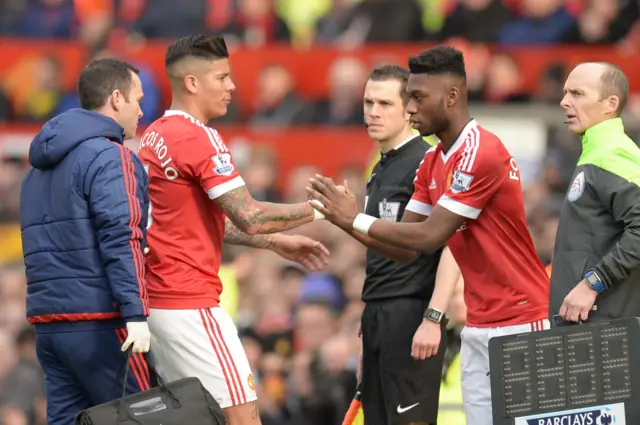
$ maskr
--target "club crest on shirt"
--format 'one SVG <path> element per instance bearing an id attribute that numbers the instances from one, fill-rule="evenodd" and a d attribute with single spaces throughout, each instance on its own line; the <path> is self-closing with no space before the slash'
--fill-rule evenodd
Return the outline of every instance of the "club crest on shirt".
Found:
<path id="1" fill-rule="evenodd" d="M 228 153 L 219 153 L 210 157 L 214 165 L 213 171 L 219 175 L 229 176 L 234 170 L 234 166 L 231 160 L 231 155 Z"/>
<path id="2" fill-rule="evenodd" d="M 464 173 L 457 169 L 453 175 L 453 176 L 450 188 L 451 192 L 456 193 L 463 192 L 468 190 L 474 177 L 471 175 Z"/>
<path id="3" fill-rule="evenodd" d="M 379 215 L 381 219 L 394 222 L 397 221 L 398 215 L 400 208 L 400 202 L 388 202 L 385 197 L 379 204 Z"/>
<path id="4" fill-rule="evenodd" d="M 573 202 L 580 198 L 584 191 L 585 187 L 585 181 L 584 172 L 581 171 L 576 177 L 573 182 L 568 192 L 567 197 L 568 201 Z"/>

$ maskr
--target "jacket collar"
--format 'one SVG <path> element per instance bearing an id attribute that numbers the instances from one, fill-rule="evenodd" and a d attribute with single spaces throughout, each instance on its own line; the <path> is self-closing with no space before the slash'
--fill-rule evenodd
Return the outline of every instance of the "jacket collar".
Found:
<path id="1" fill-rule="evenodd" d="M 624 126 L 621 118 L 617 117 L 617 118 L 608 119 L 597 124 L 586 130 L 582 138 L 583 149 L 589 147 L 593 147 L 593 144 L 607 137 L 613 133 L 624 133 Z"/>

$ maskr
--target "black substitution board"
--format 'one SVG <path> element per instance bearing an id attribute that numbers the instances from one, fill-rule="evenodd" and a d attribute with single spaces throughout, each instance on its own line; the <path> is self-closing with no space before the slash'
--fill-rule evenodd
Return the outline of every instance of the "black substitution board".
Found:
<path id="1" fill-rule="evenodd" d="M 492 338 L 489 343 L 493 418 L 493 425 L 540 425 L 593 423 L 593 425 L 640 425 L 640 318 L 629 318 L 604 322 L 558 327 L 547 330 Z"/>

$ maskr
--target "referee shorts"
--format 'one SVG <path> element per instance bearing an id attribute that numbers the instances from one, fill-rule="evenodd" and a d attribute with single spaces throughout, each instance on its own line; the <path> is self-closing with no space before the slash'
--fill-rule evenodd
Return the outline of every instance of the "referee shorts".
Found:
<path id="1" fill-rule="evenodd" d="M 411 356 L 411 348 L 414 334 L 423 319 L 423 314 L 428 305 L 428 301 L 416 298 L 399 298 L 371 302 L 367 302 L 362 315 L 362 337 L 363 351 L 362 374 L 362 403 L 366 425 L 398 425 L 415 422 L 425 422 L 436 425 L 441 378 L 446 340 L 446 332 L 444 324 L 441 328 L 441 341 L 437 355 L 425 360 L 414 360 Z"/>

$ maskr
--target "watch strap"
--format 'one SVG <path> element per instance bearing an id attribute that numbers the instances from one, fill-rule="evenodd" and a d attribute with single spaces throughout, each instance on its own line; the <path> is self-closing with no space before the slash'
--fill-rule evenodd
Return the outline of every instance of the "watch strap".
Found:
<path id="1" fill-rule="evenodd" d="M 600 293 L 604 292 L 606 290 L 606 286 L 604 282 L 600 277 L 595 270 L 589 270 L 585 275 L 585 279 L 590 287 L 597 292 Z"/>

